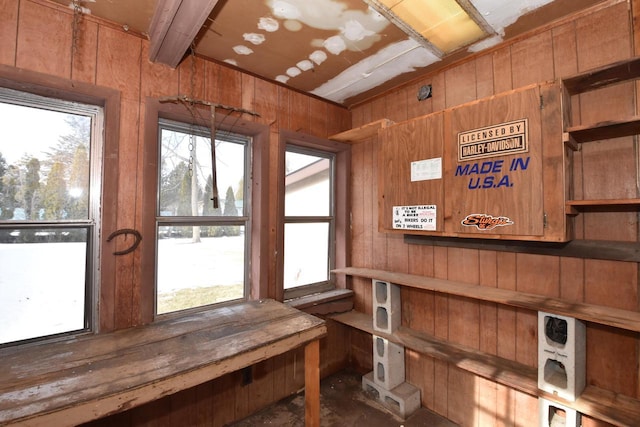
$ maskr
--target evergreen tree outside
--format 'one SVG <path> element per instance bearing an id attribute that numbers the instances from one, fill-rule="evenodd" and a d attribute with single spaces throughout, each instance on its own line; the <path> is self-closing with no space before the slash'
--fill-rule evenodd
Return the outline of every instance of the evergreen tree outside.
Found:
<path id="1" fill-rule="evenodd" d="M 191 177 L 189 171 L 185 170 L 184 174 L 181 180 L 178 192 L 177 209 L 177 216 L 191 216 Z M 192 237 L 192 227 L 177 227 L 176 229 L 178 237 Z"/>
<path id="2" fill-rule="evenodd" d="M 216 208 L 213 207 L 213 179 L 211 173 L 207 178 L 205 188 L 202 199 L 203 207 L 203 216 L 221 216 L 222 212 L 220 208 L 220 205 Z M 209 226 L 207 227 L 203 227 L 203 232 L 205 236 L 214 237 L 218 237 L 223 236 L 223 227 L 219 226 Z"/>
<path id="3" fill-rule="evenodd" d="M 36 157 L 31 157 L 26 163 L 26 170 L 24 180 L 22 183 L 18 196 L 25 213 L 25 219 L 30 220 L 35 220 L 39 219 L 40 198 L 40 162 Z"/>
<path id="4" fill-rule="evenodd" d="M 3 174 L 0 178 L 2 185 L 2 193 L 0 196 L 0 219 L 9 220 L 13 218 L 15 210 L 18 207 L 17 194 L 19 188 L 20 178 L 20 170 L 14 165 L 10 165 L 5 170 Z"/>
<path id="5" fill-rule="evenodd" d="M 227 216 L 232 217 L 238 216 L 238 211 L 234 201 L 236 201 L 233 190 L 230 185 L 227 190 L 224 205 L 223 216 Z M 231 225 L 221 227 L 223 236 L 240 236 L 240 227 Z"/>
<path id="6" fill-rule="evenodd" d="M 64 165 L 59 162 L 55 162 L 52 167 L 48 175 L 47 181 L 43 188 L 42 195 L 44 211 L 44 218 L 47 220 L 55 220 L 66 219 L 67 191 L 64 176 Z"/>
<path id="7" fill-rule="evenodd" d="M 161 200 L 160 212 L 168 212 L 172 215 L 177 215 L 181 189 L 185 174 L 188 174 L 188 168 L 186 163 L 182 161 L 172 170 L 162 176 L 160 201 Z"/>
<path id="8" fill-rule="evenodd" d="M 72 219 L 84 219 L 88 217 L 89 166 L 89 154 L 85 145 L 81 143 L 76 149 L 71 165 L 68 186 L 67 218 Z"/>

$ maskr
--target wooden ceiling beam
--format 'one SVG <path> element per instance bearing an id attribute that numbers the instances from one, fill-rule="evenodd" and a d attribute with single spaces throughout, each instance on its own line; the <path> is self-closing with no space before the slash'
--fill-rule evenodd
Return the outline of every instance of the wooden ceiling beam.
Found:
<path id="1" fill-rule="evenodd" d="M 150 60 L 168 65 L 173 68 L 177 67 L 215 6 L 219 0 L 158 0 L 151 22 L 149 30 L 150 43 Z"/>

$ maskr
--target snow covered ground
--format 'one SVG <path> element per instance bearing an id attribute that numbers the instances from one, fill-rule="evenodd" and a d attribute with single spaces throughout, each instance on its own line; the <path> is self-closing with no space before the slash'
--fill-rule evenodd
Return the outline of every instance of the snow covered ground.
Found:
<path id="1" fill-rule="evenodd" d="M 64 243 L 0 244 L 0 343 L 37 336 L 53 334 L 65 331 L 82 329 L 84 324 L 84 303 L 85 261 L 86 243 Z"/>
<path id="2" fill-rule="evenodd" d="M 68 243 L 0 244 L 0 343 L 80 329 L 84 328 L 85 243 Z M 163 239 L 159 240 L 158 285 L 159 293 L 169 293 L 181 289 L 223 285 L 241 284 L 244 280 L 244 236 L 231 237 L 205 238 L 199 243 L 192 243 L 190 239 Z"/>

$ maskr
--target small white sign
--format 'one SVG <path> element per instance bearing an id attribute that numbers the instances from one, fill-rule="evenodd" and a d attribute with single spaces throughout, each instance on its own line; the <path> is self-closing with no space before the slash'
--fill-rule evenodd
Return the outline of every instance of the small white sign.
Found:
<path id="1" fill-rule="evenodd" d="M 442 158 L 433 158 L 429 159 L 411 162 L 411 182 L 438 179 L 442 179 Z"/>
<path id="2" fill-rule="evenodd" d="M 421 230 L 432 231 L 436 230 L 436 205 L 418 205 L 416 206 L 393 206 L 393 229 Z"/>

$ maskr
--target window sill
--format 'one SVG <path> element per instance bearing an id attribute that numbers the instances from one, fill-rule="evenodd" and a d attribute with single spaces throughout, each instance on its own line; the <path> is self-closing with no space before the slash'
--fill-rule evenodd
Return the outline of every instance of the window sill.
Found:
<path id="1" fill-rule="evenodd" d="M 285 304 L 309 314 L 322 315 L 347 312 L 353 308 L 353 291 L 349 289 L 336 289 L 332 290 L 287 300 L 286 299 Z"/>

